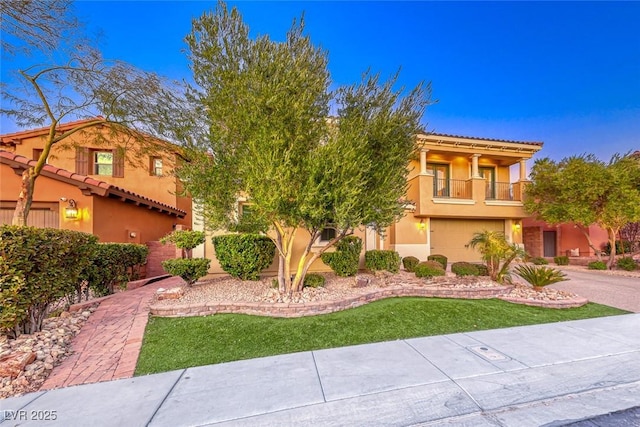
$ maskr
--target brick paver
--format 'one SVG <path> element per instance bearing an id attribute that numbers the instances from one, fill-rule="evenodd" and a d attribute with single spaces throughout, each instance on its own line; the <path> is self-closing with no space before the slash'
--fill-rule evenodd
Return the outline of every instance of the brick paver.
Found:
<path id="1" fill-rule="evenodd" d="M 122 292 L 102 302 L 96 310 L 89 318 L 72 342 L 73 353 L 54 369 L 40 389 L 45 390 L 75 385 L 92 383 L 132 377 L 136 366 L 149 313 L 149 305 L 154 294 L 158 288 L 171 288 L 185 283 L 178 277 L 172 277 L 131 291 Z"/>

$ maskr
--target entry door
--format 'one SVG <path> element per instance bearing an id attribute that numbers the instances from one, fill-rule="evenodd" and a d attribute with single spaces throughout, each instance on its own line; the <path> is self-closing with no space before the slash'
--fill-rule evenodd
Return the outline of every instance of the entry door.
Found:
<path id="1" fill-rule="evenodd" d="M 495 169 L 492 167 L 480 167 L 478 171 L 481 177 L 485 178 L 486 182 L 486 199 L 496 199 L 495 178 Z"/>
<path id="2" fill-rule="evenodd" d="M 556 231 L 543 231 L 543 257 L 556 257 Z"/>

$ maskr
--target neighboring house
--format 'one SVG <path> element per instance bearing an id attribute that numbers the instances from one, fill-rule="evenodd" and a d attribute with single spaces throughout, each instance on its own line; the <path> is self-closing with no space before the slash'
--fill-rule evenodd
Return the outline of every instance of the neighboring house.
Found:
<path id="1" fill-rule="evenodd" d="M 36 180 L 33 203 L 28 222 L 33 226 L 73 229 L 95 234 L 104 242 L 128 242 L 143 243 L 156 240 L 180 226 L 191 227 L 191 198 L 179 196 L 181 189 L 179 181 L 170 172 L 178 159 L 176 147 L 166 142 L 146 137 L 155 150 L 142 149 L 140 141 L 125 134 L 112 134 L 107 127 L 98 125 L 70 136 L 53 147 L 41 176 Z M 20 187 L 20 173 L 33 164 L 42 151 L 48 127 L 7 134 L 0 136 L 0 179 L 0 223 L 11 223 Z M 59 125 L 58 131 L 63 132 L 85 124 L 86 120 Z M 73 203 L 78 214 L 66 215 L 66 211 Z"/>
<path id="2" fill-rule="evenodd" d="M 533 257 L 553 257 L 557 256 L 584 257 L 595 256 L 594 250 L 589 246 L 588 241 L 584 233 L 577 226 L 572 223 L 561 224 L 556 226 L 550 225 L 542 221 L 538 221 L 532 218 L 526 218 L 523 222 L 523 238 L 526 252 Z M 607 231 L 596 225 L 592 225 L 584 230 L 589 236 L 593 244 L 596 248 L 601 249 L 607 244 L 608 240 Z"/>
<path id="3" fill-rule="evenodd" d="M 363 250 L 380 249 L 396 250 L 402 257 L 411 255 L 425 261 L 430 254 L 443 254 L 451 261 L 480 261 L 480 254 L 469 248 L 468 244 L 475 232 L 493 230 L 503 232 L 510 242 L 522 244 L 522 220 L 526 217 L 522 202 L 522 193 L 527 180 L 526 161 L 542 148 L 542 143 L 500 140 L 439 134 L 419 134 L 416 140 L 418 156 L 408 166 L 410 170 L 405 216 L 380 235 L 367 227 L 354 233 L 363 239 Z M 213 259 L 210 272 L 214 274 L 223 272 L 215 259 L 215 254 L 209 238 L 204 248 L 200 248 L 197 256 L 204 256 Z M 316 243 L 316 247 L 326 244 L 334 234 L 335 230 L 327 229 Z M 309 235 L 301 229 L 294 247 L 301 250 Z M 312 266 L 311 271 L 329 271 L 328 267 L 319 260 Z M 238 211 L 241 215 L 248 205 L 245 199 L 238 201 Z M 517 170 L 516 180 L 512 179 L 511 167 Z M 201 227 L 201 221 L 195 220 L 193 229 Z M 267 271 L 275 272 L 277 266 L 275 262 Z"/>

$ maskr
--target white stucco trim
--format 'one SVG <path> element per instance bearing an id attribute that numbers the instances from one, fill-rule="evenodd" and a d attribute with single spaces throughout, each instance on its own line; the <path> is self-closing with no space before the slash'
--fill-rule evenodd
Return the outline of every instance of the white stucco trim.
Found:
<path id="1" fill-rule="evenodd" d="M 477 204 L 475 200 L 467 199 L 459 199 L 439 198 L 434 198 L 432 200 L 434 204 L 442 204 L 463 205 L 473 205 Z"/>
<path id="2" fill-rule="evenodd" d="M 491 206 L 513 206 L 522 207 L 523 203 L 520 201 L 512 201 L 492 200 L 486 200 L 484 205 Z"/>

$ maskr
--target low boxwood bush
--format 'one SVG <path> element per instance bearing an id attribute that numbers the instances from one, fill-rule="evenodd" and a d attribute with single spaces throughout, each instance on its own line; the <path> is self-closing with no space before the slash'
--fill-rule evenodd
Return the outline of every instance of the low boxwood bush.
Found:
<path id="1" fill-rule="evenodd" d="M 343 277 L 354 276 L 358 271 L 360 253 L 362 250 L 362 240 L 356 236 L 349 236 L 345 237 L 337 243 L 335 252 L 327 252 L 322 254 L 321 257 L 322 261 L 326 264 L 339 276 Z"/>
<path id="2" fill-rule="evenodd" d="M 124 243 L 97 243 L 90 265 L 81 272 L 80 281 L 76 286 L 75 301 L 81 301 L 83 296 L 88 299 L 88 288 L 92 290 L 96 296 L 101 296 L 112 294 L 117 285 L 125 285 L 128 281 L 138 279 L 140 266 L 146 263 L 148 252 L 147 245 Z M 84 287 L 85 281 L 88 287 Z"/>
<path id="3" fill-rule="evenodd" d="M 23 333 L 30 334 L 41 331 L 43 319 L 49 314 L 51 304 L 74 292 L 82 271 L 91 263 L 96 246 L 97 238 L 89 234 L 69 230 L 3 225 L 0 228 L 0 255 L 4 263 L 2 269 L 9 277 L 3 277 L 0 287 L 2 305 L 0 317 L 7 321 L 2 324 L 3 332 L 13 338 Z"/>
<path id="4" fill-rule="evenodd" d="M 543 287 L 555 283 L 566 280 L 565 274 L 558 270 L 549 267 L 543 266 L 536 267 L 527 265 L 519 265 L 515 267 L 515 272 L 531 285 L 535 287 Z"/>
<path id="5" fill-rule="evenodd" d="M 191 285 L 201 278 L 205 276 L 208 272 L 211 260 L 203 258 L 179 258 L 175 259 L 170 259 L 166 260 L 161 263 L 164 270 L 175 276 L 180 276 L 189 285 Z"/>
<path id="6" fill-rule="evenodd" d="M 595 270 L 606 270 L 607 268 L 607 266 L 605 262 L 601 261 L 593 261 L 588 264 L 588 269 Z"/>
<path id="7" fill-rule="evenodd" d="M 548 265 L 548 261 L 545 258 L 541 257 L 535 257 L 530 260 L 534 265 Z"/>
<path id="8" fill-rule="evenodd" d="M 444 269 L 442 267 L 441 263 L 434 261 L 425 261 L 427 262 L 422 262 L 418 264 L 415 268 L 414 272 L 417 277 L 426 277 L 443 276 L 446 274 Z"/>
<path id="9" fill-rule="evenodd" d="M 619 259 L 618 258 L 616 266 L 621 269 L 628 271 L 634 271 L 638 266 L 634 259 L 630 257 L 624 257 Z"/>
<path id="10" fill-rule="evenodd" d="M 400 256 L 396 251 L 388 250 L 370 250 L 365 252 L 365 264 L 366 268 L 372 271 L 387 271 L 393 273 L 399 272 L 400 260 Z"/>
<path id="11" fill-rule="evenodd" d="M 428 261 L 435 261 L 441 264 L 442 267 L 445 271 L 447 269 L 447 265 L 448 259 L 446 256 L 438 254 L 432 254 L 434 255 L 429 255 L 427 258 Z"/>
<path id="12" fill-rule="evenodd" d="M 478 263 L 474 263 L 474 265 L 478 268 L 479 274 L 479 276 L 490 276 L 488 269 L 489 268 L 485 265 L 487 264 Z"/>
<path id="13" fill-rule="evenodd" d="M 467 262 L 454 262 L 451 267 L 451 271 L 458 276 L 479 276 L 480 271 L 477 265 Z"/>
<path id="14" fill-rule="evenodd" d="M 557 265 L 569 265 L 569 257 L 567 256 L 557 256 L 555 257 L 554 258 L 554 263 Z"/>
<path id="15" fill-rule="evenodd" d="M 413 256 L 407 256 L 402 259 L 402 263 L 405 270 L 409 272 L 414 272 L 415 267 L 416 267 L 419 263 L 420 262 L 418 258 Z"/>
<path id="16" fill-rule="evenodd" d="M 178 248 L 183 250 L 186 258 L 192 258 L 192 250 L 205 242 L 205 233 L 201 231 L 183 230 L 177 230 L 172 232 L 160 239 L 161 244 L 172 243 Z"/>
<path id="17" fill-rule="evenodd" d="M 311 273 L 310 273 L 305 276 L 304 281 L 304 287 L 310 287 L 314 288 L 323 287 L 325 283 L 325 277 L 319 274 Z"/>
<path id="18" fill-rule="evenodd" d="M 250 234 L 230 234 L 217 236 L 212 239 L 217 258 L 223 270 L 232 276 L 245 280 L 258 280 L 260 272 L 269 266 L 273 261 L 275 254 L 275 244 L 267 237 L 262 235 Z"/>

